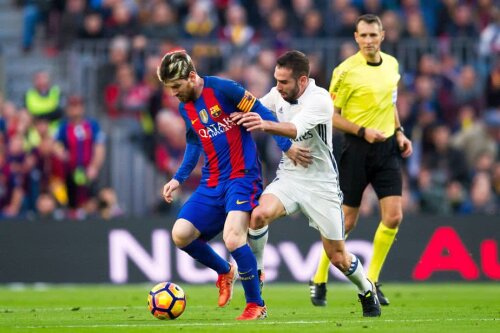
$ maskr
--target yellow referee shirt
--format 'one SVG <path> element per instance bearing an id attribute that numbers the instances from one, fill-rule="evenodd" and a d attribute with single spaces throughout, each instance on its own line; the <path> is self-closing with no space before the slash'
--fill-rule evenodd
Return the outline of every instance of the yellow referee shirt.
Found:
<path id="1" fill-rule="evenodd" d="M 378 65 L 369 64 L 359 51 L 358 53 L 348 58 L 334 69 L 330 86 L 329 91 L 334 101 L 335 107 L 342 110 L 341 115 L 346 119 L 360 126 L 377 129 L 384 132 L 387 137 L 394 135 L 395 125 L 394 109 L 397 98 L 397 85 L 400 78 L 397 59 L 387 54 L 381 52 L 382 63 Z"/>

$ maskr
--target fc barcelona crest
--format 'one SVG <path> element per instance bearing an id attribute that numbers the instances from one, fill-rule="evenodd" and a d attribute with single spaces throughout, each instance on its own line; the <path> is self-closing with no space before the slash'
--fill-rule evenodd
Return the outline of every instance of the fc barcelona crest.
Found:
<path id="1" fill-rule="evenodd" d="M 210 108 L 210 112 L 212 117 L 215 118 L 219 117 L 221 113 L 221 109 L 220 109 L 219 105 L 215 105 Z"/>
<path id="2" fill-rule="evenodd" d="M 202 109 L 199 113 L 200 118 L 202 122 L 206 124 L 206 122 L 207 124 L 209 119 L 207 111 L 204 109 Z"/>

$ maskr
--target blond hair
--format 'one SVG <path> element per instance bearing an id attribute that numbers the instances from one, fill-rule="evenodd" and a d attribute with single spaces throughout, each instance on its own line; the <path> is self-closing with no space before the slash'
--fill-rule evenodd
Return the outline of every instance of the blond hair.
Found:
<path id="1" fill-rule="evenodd" d="M 190 72 L 197 72 L 191 58 L 185 50 L 175 50 L 164 55 L 160 64 L 157 69 L 157 75 L 159 80 L 164 84 L 168 83 L 169 81 L 173 81 L 181 79 L 187 79 Z"/>

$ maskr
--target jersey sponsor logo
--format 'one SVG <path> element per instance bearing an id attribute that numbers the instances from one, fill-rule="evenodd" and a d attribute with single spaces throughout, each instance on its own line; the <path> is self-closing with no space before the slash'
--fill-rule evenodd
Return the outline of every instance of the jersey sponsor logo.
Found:
<path id="1" fill-rule="evenodd" d="M 207 124 L 209 119 L 207 111 L 204 109 L 202 109 L 199 113 L 200 118 L 202 122 L 206 124 L 206 122 Z"/>
<path id="2" fill-rule="evenodd" d="M 216 118 L 220 116 L 222 112 L 220 107 L 219 105 L 215 105 L 211 107 L 210 108 L 210 113 L 212 117 Z"/>
<path id="3" fill-rule="evenodd" d="M 213 138 L 228 131 L 233 127 L 237 125 L 227 116 L 225 118 L 221 119 L 221 121 L 209 125 L 204 128 L 198 129 L 198 135 L 203 138 Z"/>
<path id="4" fill-rule="evenodd" d="M 240 205 L 248 202 L 250 201 L 246 200 L 240 201 L 239 198 L 236 202 L 237 205 Z"/>
<path id="5" fill-rule="evenodd" d="M 307 140 L 313 138 L 313 135 L 311 131 L 309 129 L 305 134 L 298 138 L 297 139 L 293 139 L 294 142 L 299 142 Z"/>

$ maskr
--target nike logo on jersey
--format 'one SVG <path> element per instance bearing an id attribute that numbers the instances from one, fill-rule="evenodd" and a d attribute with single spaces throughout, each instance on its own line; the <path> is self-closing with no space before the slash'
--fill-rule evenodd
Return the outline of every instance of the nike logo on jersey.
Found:
<path id="1" fill-rule="evenodd" d="M 195 124 L 198 119 L 199 118 L 195 118 L 197 119 L 191 120 L 191 123 L 192 125 Z"/>
<path id="2" fill-rule="evenodd" d="M 248 200 L 243 201 L 237 200 L 236 203 L 238 205 L 240 205 L 248 202 Z"/>

